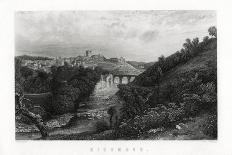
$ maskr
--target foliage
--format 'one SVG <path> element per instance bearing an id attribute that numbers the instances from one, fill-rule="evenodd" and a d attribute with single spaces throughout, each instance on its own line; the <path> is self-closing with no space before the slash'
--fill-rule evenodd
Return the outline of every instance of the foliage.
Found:
<path id="1" fill-rule="evenodd" d="M 39 93 L 52 92 L 52 112 L 58 114 L 62 114 L 68 112 L 72 112 L 79 107 L 79 102 L 90 95 L 94 89 L 95 85 L 100 78 L 100 74 L 107 74 L 107 72 L 98 67 L 94 70 L 86 68 L 80 67 L 72 67 L 68 65 L 60 66 L 59 67 L 53 66 L 51 68 L 51 73 L 47 73 L 43 71 L 39 70 L 34 70 L 27 67 L 21 67 L 21 59 L 17 57 L 15 60 L 15 80 L 16 92 Z"/>
<path id="2" fill-rule="evenodd" d="M 200 105 L 198 104 L 201 104 L 201 99 L 199 95 L 195 94 L 183 94 L 183 106 L 187 116 L 192 116 L 197 114 L 200 110 Z"/>
<path id="3" fill-rule="evenodd" d="M 200 93 L 201 97 L 201 101 L 203 105 L 202 108 L 209 110 L 211 109 L 215 111 L 217 111 L 217 96 L 216 87 L 214 83 L 212 81 L 211 83 L 201 84 L 200 87 L 201 91 Z"/>
<path id="4" fill-rule="evenodd" d="M 211 137 L 216 138 L 217 138 L 217 115 L 215 114 L 211 114 L 213 115 L 210 115 L 202 127 L 202 129 L 203 133 Z"/>
<path id="5" fill-rule="evenodd" d="M 82 67 L 72 67 L 65 65 L 67 66 L 61 66 L 57 68 L 53 68 L 52 71 L 53 77 L 52 84 L 52 88 L 51 88 L 53 95 L 53 99 L 52 104 L 54 108 L 54 112 L 61 114 L 69 112 L 74 112 L 79 106 L 79 102 L 90 95 L 94 89 L 95 85 L 100 78 L 100 74 L 104 71 L 98 68 L 97 70 L 86 69 Z"/>
<path id="6" fill-rule="evenodd" d="M 217 38 L 217 28 L 215 26 L 211 26 L 208 30 L 210 36 L 213 36 Z"/>
<path id="7" fill-rule="evenodd" d="M 29 100 L 26 98 L 25 97 L 23 93 L 21 94 L 16 94 L 16 96 L 17 96 L 15 101 L 17 106 L 16 111 L 16 116 L 18 116 L 20 121 L 23 121 L 29 124 L 33 124 L 37 127 L 40 132 L 42 136 L 42 139 L 46 138 L 48 136 L 48 132 L 46 131 L 46 127 L 43 121 L 43 119 L 40 114 L 35 114 L 35 113 L 30 111 L 25 105 L 23 102 L 23 100 Z"/>
<path id="8" fill-rule="evenodd" d="M 28 93 L 42 93 L 49 92 L 50 90 L 50 78 L 48 74 L 46 72 L 42 71 L 32 71 L 35 72 L 35 75 L 31 74 L 33 75 L 27 74 L 29 75 L 25 75 L 25 80 L 23 84 L 24 91 Z"/>
<path id="9" fill-rule="evenodd" d="M 75 101 L 77 100 L 80 94 L 80 93 L 79 89 L 76 89 L 69 85 L 60 85 L 62 86 L 53 93 L 52 105 L 53 109 L 53 113 L 62 114 L 69 112 L 74 112 L 76 105 Z"/>
<path id="10" fill-rule="evenodd" d="M 162 126 L 163 127 L 173 125 L 173 123 L 181 120 L 185 114 L 184 108 L 183 107 L 179 107 L 174 104 L 173 106 L 167 107 L 163 105 L 160 105 L 147 111 L 146 114 L 142 115 L 138 115 L 135 117 L 126 121 L 122 122 L 121 123 L 121 124 L 117 130 L 117 135 L 118 137 L 129 136 L 136 137 L 140 135 L 142 133 L 149 130 L 150 129 L 154 129 Z"/>
<path id="11" fill-rule="evenodd" d="M 167 57 L 162 56 L 158 58 L 158 61 L 144 72 L 135 78 L 134 82 L 126 85 L 119 85 L 119 90 L 118 94 L 124 101 L 122 110 L 123 116 L 118 131 L 119 136 L 127 136 L 125 135 L 137 136 L 142 132 L 146 131 L 152 128 L 156 128 L 162 126 L 172 126 L 177 122 L 196 115 L 203 111 L 209 112 L 216 111 L 217 105 L 217 68 L 216 61 L 207 61 L 203 67 L 195 67 L 177 74 L 175 76 L 172 80 L 166 82 L 164 76 L 172 69 L 177 66 L 185 63 L 194 57 L 206 50 L 216 49 L 216 38 L 204 37 L 203 41 L 200 43 L 198 37 L 192 40 L 186 39 L 182 49 L 174 54 Z M 207 124 L 212 128 L 213 136 L 216 130 L 215 120 L 212 125 Z M 141 90 L 147 93 L 136 93 Z M 161 99 L 157 103 L 157 98 Z M 161 81 L 162 85 L 159 85 Z"/>
<path id="12" fill-rule="evenodd" d="M 21 73 L 21 60 L 16 58 L 15 59 L 15 93 L 18 94 L 22 94 L 23 92 L 23 88 L 22 86 L 25 79 L 23 77 Z"/>
<path id="13" fill-rule="evenodd" d="M 102 132 L 106 130 L 109 130 L 109 125 L 107 121 L 105 120 L 100 120 L 96 122 L 95 127 L 97 132 Z"/>
<path id="14" fill-rule="evenodd" d="M 190 95 L 186 96 L 186 102 L 182 103 L 178 105 L 174 103 L 170 103 L 166 106 L 159 104 L 154 108 L 150 108 L 146 113 L 142 115 L 138 115 L 133 118 L 125 120 L 122 121 L 120 125 L 117 129 L 117 137 L 126 137 L 124 136 L 138 137 L 140 134 L 145 132 L 151 129 L 153 129 L 161 127 L 172 127 L 181 122 L 186 118 L 188 118 L 195 115 L 201 110 L 199 105 L 201 100 L 199 96 L 197 95 Z M 214 138 L 217 137 L 217 115 L 215 114 L 211 116 L 210 116 L 201 128 L 204 133 L 205 134 L 209 136 Z M 198 104 L 195 103 L 198 102 Z M 193 102 L 188 102 L 191 101 Z"/>
<path id="15" fill-rule="evenodd" d="M 208 45 L 209 44 L 214 40 L 212 39 L 208 39 L 206 36 L 202 42 L 201 41 L 200 43 L 198 38 L 195 38 L 191 41 L 190 39 L 186 39 L 186 41 L 183 45 L 183 48 L 175 53 L 165 58 L 164 56 L 159 57 L 157 62 L 155 62 L 153 66 L 150 67 L 144 72 L 137 77 L 135 79 L 133 83 L 137 85 L 144 86 L 153 86 L 157 85 L 159 77 L 160 77 L 159 70 L 161 69 L 163 74 L 164 74 L 173 68 L 180 64 L 186 63 L 189 60 L 205 50 Z"/>
<path id="16" fill-rule="evenodd" d="M 150 89 L 141 87 L 131 86 L 124 85 L 120 85 L 118 86 L 120 90 L 118 94 L 119 96 L 125 100 L 125 102 L 122 107 L 121 112 L 122 110 L 122 117 L 120 118 L 127 119 L 132 118 L 136 116 L 137 115 L 144 114 L 145 110 L 146 110 L 150 107 L 147 103 L 149 97 L 152 93 L 152 91 Z"/>
<path id="17" fill-rule="evenodd" d="M 34 70 L 27 67 L 22 67 L 21 65 L 21 61 L 19 58 L 15 58 L 15 86 L 16 92 L 20 92 L 18 91 L 29 93 L 42 93 L 50 91 L 50 83 L 51 79 L 50 75 L 43 71 L 38 70 Z"/>

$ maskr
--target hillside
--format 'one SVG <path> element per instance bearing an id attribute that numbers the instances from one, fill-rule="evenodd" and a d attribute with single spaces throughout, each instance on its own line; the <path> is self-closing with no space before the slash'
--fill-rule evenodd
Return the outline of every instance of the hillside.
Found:
<path id="1" fill-rule="evenodd" d="M 107 71 L 112 71 L 117 68 L 119 64 L 110 62 L 105 62 L 107 61 L 103 62 L 98 62 L 97 65 L 98 66 Z"/>
<path id="2" fill-rule="evenodd" d="M 177 83 L 178 83 L 179 77 L 185 75 L 192 75 L 193 77 L 193 74 L 197 73 L 199 78 L 200 78 L 203 80 L 208 82 L 209 78 L 217 78 L 215 77 L 207 77 L 207 73 L 208 75 L 211 71 L 207 64 L 211 63 L 212 66 L 210 67 L 216 68 L 217 66 L 217 49 L 211 49 L 206 51 L 205 51 L 187 62 L 185 64 L 179 65 L 175 67 L 163 75 L 163 76 L 160 83 L 160 100 L 162 100 L 164 102 L 172 102 L 169 100 L 167 100 L 167 94 L 161 94 L 167 92 L 166 88 L 167 90 L 170 85 L 170 84 Z"/>
<path id="3" fill-rule="evenodd" d="M 144 70 L 134 68 L 133 66 L 127 63 L 123 63 L 125 64 L 121 64 L 116 67 L 111 73 L 118 75 L 116 74 L 123 75 L 134 75 L 136 76 L 142 73 Z"/>
<path id="4" fill-rule="evenodd" d="M 97 62 L 96 65 L 97 66 L 111 73 L 119 74 L 124 73 L 122 74 L 126 74 L 130 72 L 130 73 L 134 73 L 131 75 L 137 75 L 144 71 L 144 69 L 138 69 L 134 67 L 128 63 L 127 62 L 123 63 L 119 62 L 116 62 L 112 63 L 114 62 L 104 61 L 100 61 L 102 62 Z"/>
<path id="5" fill-rule="evenodd" d="M 127 85 L 119 85 L 119 92 L 116 94 L 119 96 L 125 101 L 122 107 L 121 119 L 124 125 L 120 127 L 118 131 L 122 137 L 129 134 L 136 139 L 164 139 L 168 137 L 171 139 L 215 139 L 217 136 L 217 59 L 217 40 L 214 38 L 200 42 L 196 41 L 188 42 L 188 48 L 181 49 L 181 52 L 177 52 L 166 58 L 162 57 L 144 72 L 135 78 L 134 82 Z M 190 127 L 191 126 L 196 126 L 194 129 Z M 189 132 L 194 135 L 189 136 Z M 171 134 L 172 136 L 167 136 L 167 134 Z M 179 134 L 179 138 L 175 137 Z M 158 135 L 162 137 L 157 138 Z"/>
<path id="6" fill-rule="evenodd" d="M 137 69 L 140 69 L 142 67 L 144 69 L 146 69 L 150 67 L 155 63 L 153 62 L 147 62 L 149 63 L 143 62 L 131 61 L 127 61 L 127 63 L 131 65 Z"/>

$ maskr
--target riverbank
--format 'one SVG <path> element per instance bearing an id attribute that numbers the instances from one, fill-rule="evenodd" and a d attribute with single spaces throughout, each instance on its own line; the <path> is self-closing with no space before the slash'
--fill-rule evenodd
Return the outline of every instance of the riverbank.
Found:
<path id="1" fill-rule="evenodd" d="M 119 100 L 115 94 L 118 90 L 117 85 L 108 86 L 101 81 L 96 85 L 94 92 L 89 96 L 89 98 L 84 101 L 80 103 L 80 107 L 77 111 L 77 113 L 69 113 L 61 115 L 55 116 L 45 122 L 49 134 L 48 139 L 53 139 L 49 137 L 56 137 L 56 135 L 62 136 L 66 136 L 74 134 L 87 133 L 94 133 L 96 130 L 95 126 L 98 121 L 104 121 L 108 122 L 109 118 L 107 111 L 110 106 L 114 106 L 118 104 L 118 100 Z M 40 134 L 37 128 L 33 125 L 29 125 L 16 122 L 16 140 L 32 140 L 41 138 Z"/>

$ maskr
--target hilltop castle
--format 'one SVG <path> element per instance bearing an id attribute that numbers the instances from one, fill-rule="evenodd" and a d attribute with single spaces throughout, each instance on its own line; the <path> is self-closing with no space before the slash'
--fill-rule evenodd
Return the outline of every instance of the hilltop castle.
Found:
<path id="1" fill-rule="evenodd" d="M 57 57 L 53 59 L 49 60 L 23 60 L 22 62 L 22 66 L 26 66 L 33 69 L 38 70 L 42 70 L 46 72 L 50 72 L 51 65 L 52 66 L 61 66 L 68 65 L 73 67 L 76 66 L 82 66 L 85 68 L 90 68 L 94 69 L 100 63 L 106 63 L 121 64 L 125 64 L 126 62 L 125 58 L 122 57 L 118 58 L 108 58 L 110 59 L 105 58 L 102 54 L 91 54 L 94 53 L 90 50 L 86 50 L 84 55 L 80 55 L 75 57 L 71 57 L 67 58 Z"/>

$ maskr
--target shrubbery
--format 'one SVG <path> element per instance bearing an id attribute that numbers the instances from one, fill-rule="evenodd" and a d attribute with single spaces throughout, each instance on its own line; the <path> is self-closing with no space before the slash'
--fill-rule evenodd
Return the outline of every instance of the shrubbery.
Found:
<path id="1" fill-rule="evenodd" d="M 206 50 L 216 49 L 217 44 L 216 42 L 216 38 L 205 37 L 202 42 L 199 42 L 198 38 L 191 40 L 186 38 L 186 43 L 183 44 L 183 49 L 168 57 L 161 56 L 158 61 L 144 72 L 135 78 L 134 82 L 126 85 L 119 85 L 119 89 L 118 95 L 126 102 L 123 104 L 122 111 L 121 124 L 118 129 L 118 136 L 136 136 L 143 132 L 152 128 L 155 128 L 163 126 L 173 126 L 176 122 L 184 120 L 182 119 L 195 116 L 203 111 L 211 113 L 217 111 L 217 71 L 216 60 L 205 63 L 205 68 L 195 68 L 188 70 L 176 75 L 173 79 L 168 82 L 162 79 L 166 73 L 178 65 L 185 63 L 202 52 Z M 205 129 L 205 132 L 209 135 L 214 136 L 217 129 L 215 122 L 217 122 L 216 117 L 212 117 L 205 128 L 210 128 L 209 132 Z M 162 82 L 162 90 L 160 90 L 160 79 Z M 209 133 L 211 129 L 213 133 Z M 210 126 L 210 121 L 212 122 Z"/>
<path id="2" fill-rule="evenodd" d="M 182 102 L 177 104 L 173 103 L 170 103 L 166 105 L 162 104 L 158 104 L 155 108 L 146 108 L 149 110 L 144 110 L 144 113 L 135 113 L 136 117 L 124 118 L 122 121 L 121 125 L 118 130 L 118 136 L 124 136 L 128 135 L 133 136 L 137 136 L 141 133 L 150 129 L 155 128 L 166 126 L 170 126 L 175 125 L 175 123 L 183 120 L 183 118 L 187 118 L 191 116 L 195 116 L 203 110 L 210 112 L 211 111 L 215 111 L 217 104 L 216 95 L 216 91 L 215 86 L 213 82 L 204 84 L 200 82 L 196 74 L 195 77 L 190 79 L 184 87 L 181 88 L 183 89 L 182 96 Z M 204 132 L 206 132 L 206 135 L 215 136 L 215 132 L 218 130 L 216 125 L 217 120 L 215 119 L 216 115 L 215 115 L 206 122 L 208 124 L 204 128 Z M 131 110 L 126 110 L 129 111 Z"/>
<path id="3" fill-rule="evenodd" d="M 97 68 L 94 70 L 90 69 L 86 69 L 82 67 L 78 67 L 60 66 L 60 67 L 52 69 L 53 78 L 52 82 L 52 86 L 53 100 L 52 104 L 54 108 L 54 112 L 58 114 L 61 114 L 69 112 L 74 112 L 79 106 L 79 102 L 87 97 L 91 94 L 95 87 L 96 83 L 100 80 L 100 76 L 103 71 L 101 69 Z"/>
<path id="4" fill-rule="evenodd" d="M 102 132 L 106 130 L 109 130 L 110 128 L 108 122 L 105 120 L 99 120 L 101 121 L 97 121 L 95 125 L 96 131 L 98 132 Z"/>
<path id="5" fill-rule="evenodd" d="M 128 136 L 138 136 L 145 131 L 147 131 L 150 129 L 158 128 L 159 127 L 170 126 L 183 119 L 185 115 L 186 114 L 183 106 L 177 106 L 176 104 L 172 103 L 167 107 L 163 105 L 159 105 L 155 108 L 152 108 L 147 111 L 145 115 L 138 115 L 134 118 L 122 122 L 117 131 L 117 133 L 119 137 Z"/>
<path id="6" fill-rule="evenodd" d="M 34 70 L 30 68 L 21 66 L 21 62 L 19 58 L 16 58 L 15 61 L 15 75 L 16 89 L 21 89 L 21 91 L 28 93 L 43 93 L 48 92 L 50 91 L 51 79 L 51 75 L 43 71 L 39 70 Z"/>
<path id="7" fill-rule="evenodd" d="M 202 130 L 204 134 L 214 138 L 217 138 L 217 115 L 215 114 L 211 115 L 210 115 L 202 127 L 203 128 Z"/>
<path id="8" fill-rule="evenodd" d="M 161 68 L 163 74 L 167 72 L 173 68 L 180 64 L 186 63 L 186 62 L 200 53 L 208 49 L 210 44 L 215 41 L 215 38 L 206 39 L 206 38 L 201 42 L 200 43 L 198 38 L 196 38 L 191 41 L 190 39 L 186 39 L 186 43 L 183 44 L 183 48 L 175 53 L 165 58 L 164 56 L 159 57 L 158 61 L 144 72 L 137 77 L 135 79 L 133 83 L 137 85 L 144 86 L 154 86 L 157 84 L 158 80 L 157 80 L 159 75 L 157 69 Z"/>
<path id="9" fill-rule="evenodd" d="M 96 84 L 100 79 L 100 74 L 106 74 L 107 72 L 98 67 L 93 70 L 88 68 L 78 67 L 72 67 L 67 65 L 57 67 L 52 65 L 51 69 L 51 73 L 47 73 L 39 70 L 33 70 L 27 67 L 21 67 L 21 58 L 15 58 L 15 78 L 16 86 L 15 88 L 17 93 L 39 93 L 52 92 L 52 103 L 49 103 L 52 105 L 51 112 L 54 114 L 61 114 L 75 111 L 79 106 L 79 102 L 87 97 L 91 94 L 94 89 Z"/>
<path id="10" fill-rule="evenodd" d="M 49 76 L 46 72 L 40 71 L 33 71 L 36 72 L 36 75 L 32 75 L 25 79 L 25 81 L 23 85 L 24 89 L 25 92 L 30 93 L 45 93 L 50 91 L 50 81 Z"/>
<path id="11" fill-rule="evenodd" d="M 150 106 L 147 102 L 149 98 L 149 97 L 152 93 L 153 92 L 149 89 L 144 87 L 140 87 L 124 85 L 120 85 L 118 86 L 120 90 L 118 93 L 119 96 L 125 100 L 125 103 L 124 103 L 122 108 L 121 109 L 122 114 L 121 118 L 123 119 L 127 119 L 135 117 L 137 115 L 144 114 L 145 112 Z"/>

